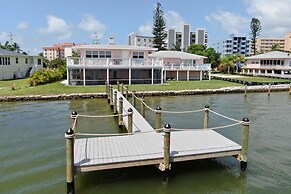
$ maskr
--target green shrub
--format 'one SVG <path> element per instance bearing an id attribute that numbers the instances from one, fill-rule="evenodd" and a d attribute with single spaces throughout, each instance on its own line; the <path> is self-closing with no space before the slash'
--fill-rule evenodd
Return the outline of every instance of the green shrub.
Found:
<path id="1" fill-rule="evenodd" d="M 64 72 L 58 68 L 54 69 L 43 69 L 39 71 L 37 71 L 33 74 L 29 80 L 29 84 L 32 86 L 34 86 L 41 85 L 58 81 L 62 80 L 64 76 L 63 74 Z"/>

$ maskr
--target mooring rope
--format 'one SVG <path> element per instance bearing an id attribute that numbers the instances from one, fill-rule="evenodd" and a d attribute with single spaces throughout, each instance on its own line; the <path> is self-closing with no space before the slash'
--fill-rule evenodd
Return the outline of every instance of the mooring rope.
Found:
<path id="1" fill-rule="evenodd" d="M 83 133 L 75 133 L 75 135 L 80 136 L 93 136 L 97 137 L 108 136 L 120 136 L 133 135 L 133 133 L 120 133 L 106 134 L 97 134 Z"/>
<path id="2" fill-rule="evenodd" d="M 195 113 L 204 111 L 204 109 L 200 109 L 200 110 L 185 111 L 172 111 L 160 110 L 156 110 L 156 112 L 166 113 L 171 114 L 180 114 Z"/>
<path id="3" fill-rule="evenodd" d="M 231 118 L 216 112 L 210 109 L 209 108 L 209 112 L 210 112 L 224 118 L 235 122 L 241 123 L 242 122 L 236 119 Z"/>
<path id="4" fill-rule="evenodd" d="M 128 116 L 128 114 L 122 115 L 124 114 L 117 114 L 113 115 L 78 115 L 79 117 L 90 118 L 104 118 L 115 117 L 122 116 L 123 117 Z"/>
<path id="5" fill-rule="evenodd" d="M 176 128 L 171 128 L 170 131 L 196 131 L 211 130 L 216 130 L 226 128 L 232 127 L 238 125 L 239 125 L 243 122 L 241 121 L 238 123 L 237 123 L 221 126 L 209 128 L 192 129 L 188 129 Z"/>

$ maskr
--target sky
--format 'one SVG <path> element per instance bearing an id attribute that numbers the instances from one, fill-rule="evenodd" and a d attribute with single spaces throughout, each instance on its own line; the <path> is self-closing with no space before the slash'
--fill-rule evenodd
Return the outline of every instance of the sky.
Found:
<path id="1" fill-rule="evenodd" d="M 89 44 L 93 43 L 93 37 L 97 34 L 101 44 L 107 44 L 109 36 L 114 36 L 116 44 L 127 44 L 128 36 L 131 32 L 135 32 L 141 35 L 151 35 L 153 19 L 153 12 L 158 1 L 150 0 L 61 0 L 17 0 L 13 1 L 9 0 L 1 0 L 0 35 L 0 43 L 4 44 L 9 38 L 10 33 L 13 37 L 13 42 L 20 43 L 21 49 L 32 54 L 37 54 L 42 51 L 42 47 L 64 42 L 85 43 Z M 183 23 L 190 24 L 192 32 L 199 28 L 204 28 L 208 33 L 209 44 L 228 38 L 230 34 L 245 35 L 249 36 L 249 28 L 250 22 L 253 17 L 257 18 L 261 21 L 262 31 L 260 37 L 284 37 L 287 32 L 291 32 L 291 0 L 204 0 L 200 1 L 196 0 L 160 0 L 164 13 L 167 28 L 175 28 L 179 31 Z"/>

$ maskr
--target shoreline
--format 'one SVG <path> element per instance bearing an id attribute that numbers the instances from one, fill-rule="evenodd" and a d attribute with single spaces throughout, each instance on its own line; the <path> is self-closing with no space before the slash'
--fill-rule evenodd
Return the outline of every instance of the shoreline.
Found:
<path id="1" fill-rule="evenodd" d="M 233 87 L 226 87 L 218 89 L 206 89 L 184 90 L 180 90 L 172 91 L 174 90 L 164 91 L 145 91 L 135 92 L 139 96 L 167 96 L 190 95 L 194 95 L 215 94 L 238 93 L 245 93 L 245 86 L 235 86 Z M 67 94 L 49 95 L 37 95 L 15 96 L 6 96 L 0 97 L 0 102 L 28 101 L 49 100 L 66 100 L 75 99 L 98 98 L 106 98 L 108 94 L 104 93 L 75 93 L 71 94 Z M 268 84 L 263 86 L 247 86 L 247 92 L 255 93 L 256 92 L 268 92 L 269 88 Z M 291 85 L 287 84 L 282 85 L 271 85 L 271 92 L 284 92 L 289 91 L 290 86 Z M 131 94 L 129 92 L 129 97 Z"/>

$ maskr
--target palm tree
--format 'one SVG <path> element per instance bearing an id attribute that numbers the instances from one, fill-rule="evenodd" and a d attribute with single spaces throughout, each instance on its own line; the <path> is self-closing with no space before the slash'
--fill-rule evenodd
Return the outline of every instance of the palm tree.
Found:
<path id="1" fill-rule="evenodd" d="M 230 72 L 232 72 L 234 68 L 234 56 L 232 55 L 228 55 L 228 56 L 221 59 L 221 63 L 219 67 L 219 69 L 220 69 L 224 72 L 230 74 Z"/>
<path id="2" fill-rule="evenodd" d="M 280 50 L 280 45 L 278 44 L 273 44 L 271 48 L 271 51 L 280 51 L 281 49 Z"/>
<path id="3" fill-rule="evenodd" d="M 235 56 L 234 59 L 234 63 L 236 68 L 236 72 L 240 71 L 239 70 L 239 66 L 242 62 L 243 64 L 245 60 L 245 57 L 243 55 L 239 54 Z"/>
<path id="4" fill-rule="evenodd" d="M 21 52 L 20 45 L 19 44 L 14 42 L 11 46 L 12 51 L 20 53 Z"/>

